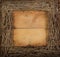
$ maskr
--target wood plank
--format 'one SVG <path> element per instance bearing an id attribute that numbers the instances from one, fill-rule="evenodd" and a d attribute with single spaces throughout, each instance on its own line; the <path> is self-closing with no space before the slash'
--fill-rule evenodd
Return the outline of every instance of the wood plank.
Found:
<path id="1" fill-rule="evenodd" d="M 36 46 L 44 46 L 48 43 L 46 42 L 47 34 L 46 29 L 14 29 L 14 38 L 13 38 L 15 46 L 29 46 L 27 45 Z"/>
<path id="2" fill-rule="evenodd" d="M 16 28 L 46 28 L 47 24 L 47 18 L 48 20 L 47 15 L 48 14 L 44 11 L 13 11 L 14 26 Z"/>

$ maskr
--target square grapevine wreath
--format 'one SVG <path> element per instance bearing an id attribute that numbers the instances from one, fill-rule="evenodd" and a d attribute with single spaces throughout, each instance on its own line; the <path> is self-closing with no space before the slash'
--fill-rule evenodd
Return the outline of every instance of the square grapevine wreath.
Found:
<path id="1" fill-rule="evenodd" d="M 5 57 L 11 56 L 9 57 L 15 56 L 13 57 L 17 56 L 15 57 L 19 56 L 24 57 L 24 56 L 29 57 L 34 56 L 32 57 L 37 57 L 42 56 L 40 57 L 47 56 L 51 56 L 49 55 L 53 56 L 54 53 L 54 56 L 59 55 L 60 50 L 60 46 L 59 31 L 60 31 L 59 28 L 59 21 L 57 17 L 58 9 L 58 1 L 54 0 L 49 0 L 51 1 L 47 0 L 25 0 L 27 1 L 23 0 L 19 0 L 21 1 L 17 0 L 14 1 L 10 0 L 9 1 L 7 0 L 6 1 L 4 0 L 2 1 L 1 2 L 1 11 L 0 9 L 1 13 L 1 22 L 2 20 L 1 25 L 1 29 L 2 27 L 1 32 L 2 32 L 1 34 L 1 38 L 0 36 L 1 40 L 1 56 L 4 56 L 2 57 L 7 56 Z"/>

